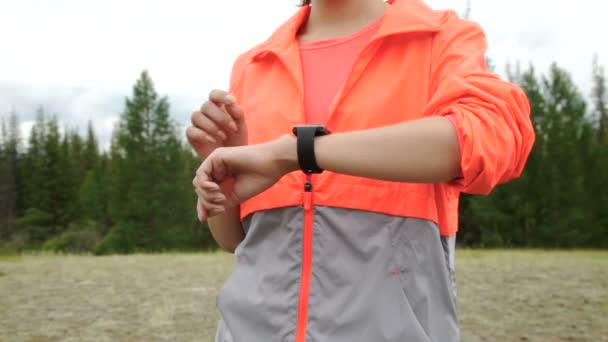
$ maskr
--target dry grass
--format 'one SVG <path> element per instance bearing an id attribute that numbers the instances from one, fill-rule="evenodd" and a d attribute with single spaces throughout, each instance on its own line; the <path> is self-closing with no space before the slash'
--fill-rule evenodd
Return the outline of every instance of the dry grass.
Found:
<path id="1" fill-rule="evenodd" d="M 215 308 L 215 297 L 232 266 L 231 256 L 221 253 L 209 254 L 177 254 L 98 257 L 86 256 L 44 256 L 0 257 L 0 341 L 212 341 L 218 317 Z M 460 250 L 457 257 L 461 322 L 464 342 L 489 341 L 608 341 L 608 252 L 568 252 Z"/>
<path id="2" fill-rule="evenodd" d="M 463 341 L 469 342 L 486 341 L 608 341 L 608 252 L 578 252 L 506 251 L 459 251 L 457 255 L 459 292 L 460 317 L 463 334 Z"/>

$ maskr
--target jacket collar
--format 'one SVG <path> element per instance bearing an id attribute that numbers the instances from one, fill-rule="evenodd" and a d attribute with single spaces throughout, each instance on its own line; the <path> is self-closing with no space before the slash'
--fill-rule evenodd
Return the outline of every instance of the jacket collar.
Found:
<path id="1" fill-rule="evenodd" d="M 389 7 L 384 14 L 379 28 L 372 40 L 390 35 L 414 32 L 435 32 L 439 31 L 441 20 L 441 15 L 434 11 L 420 0 L 396 0 Z M 269 53 L 273 53 L 279 56 L 283 55 L 297 42 L 296 38 L 297 32 L 309 15 L 310 11 L 310 6 L 305 6 L 300 9 L 271 35 L 269 39 L 252 50 L 252 59 L 263 56 Z"/>

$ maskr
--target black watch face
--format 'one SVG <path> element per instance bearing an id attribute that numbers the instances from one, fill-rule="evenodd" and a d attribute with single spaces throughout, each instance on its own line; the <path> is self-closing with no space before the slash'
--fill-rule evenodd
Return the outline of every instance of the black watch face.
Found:
<path id="1" fill-rule="evenodd" d="M 313 130 L 314 130 L 315 134 L 315 136 L 319 136 L 329 134 L 329 132 L 324 125 L 318 124 L 312 124 L 310 125 L 298 125 L 293 127 L 293 134 L 297 136 L 298 134 L 298 130 L 308 129 Z"/>

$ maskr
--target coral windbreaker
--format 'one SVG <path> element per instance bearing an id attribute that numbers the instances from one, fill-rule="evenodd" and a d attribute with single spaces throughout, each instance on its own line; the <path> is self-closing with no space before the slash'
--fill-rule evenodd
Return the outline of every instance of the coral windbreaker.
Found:
<path id="1" fill-rule="evenodd" d="M 243 203 L 240 207 L 245 237 L 235 250 L 235 269 L 218 295 L 217 305 L 222 317 L 216 338 L 216 342 L 321 341 L 343 342 L 364 341 L 414 341 L 451 342 L 460 341 L 455 297 L 454 252 L 459 192 L 487 194 L 497 185 L 520 175 L 534 141 L 527 98 L 518 86 L 504 81 L 486 70 L 486 40 L 479 26 L 448 11 L 433 11 L 420 0 L 396 0 L 386 11 L 376 32 L 358 56 L 345 82 L 330 105 L 326 125 L 333 134 L 397 124 L 430 116 L 450 116 L 460 136 L 462 177 L 449 183 L 425 184 L 390 182 L 327 172 L 309 177 L 299 171 L 288 174 L 268 190 Z M 305 123 L 303 79 L 296 31 L 308 17 L 310 7 L 302 8 L 266 41 L 238 58 L 232 72 L 230 89 L 245 113 L 250 144 L 264 143 L 290 133 L 293 126 Z"/>
<path id="2" fill-rule="evenodd" d="M 476 23 L 459 19 L 452 11 L 433 11 L 419 0 L 400 0 L 387 9 L 379 29 L 358 57 L 346 81 L 331 104 L 326 126 L 333 133 L 361 130 L 390 125 L 431 116 L 453 115 L 461 140 L 462 178 L 451 183 L 421 184 L 390 182 L 327 172 L 313 176 L 315 205 L 370 211 L 404 217 L 425 218 L 438 224 L 442 235 L 454 235 L 458 228 L 458 209 L 459 193 L 488 194 L 494 186 L 520 176 L 534 141 L 534 134 L 530 119 L 530 108 L 524 92 L 516 85 L 503 81 L 486 69 L 486 42 L 483 32 Z M 235 63 L 231 77 L 230 92 L 235 95 L 245 112 L 250 144 L 264 143 L 289 133 L 294 125 L 305 123 L 302 73 L 296 33 L 311 10 L 306 6 L 301 9 L 265 42 L 239 57 Z M 305 181 L 301 172 L 294 172 L 286 175 L 271 188 L 241 205 L 241 218 L 257 211 L 304 204 L 303 188 Z"/>

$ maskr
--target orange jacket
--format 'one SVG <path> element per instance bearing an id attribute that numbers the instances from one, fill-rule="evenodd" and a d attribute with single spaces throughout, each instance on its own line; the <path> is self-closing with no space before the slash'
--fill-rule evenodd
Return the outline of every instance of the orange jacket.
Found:
<path id="1" fill-rule="evenodd" d="M 476 23 L 460 19 L 453 11 L 433 11 L 419 0 L 397 1 L 387 9 L 380 28 L 357 59 L 347 80 L 331 104 L 326 125 L 332 133 L 360 130 L 396 124 L 429 116 L 453 115 L 461 138 L 462 178 L 450 183 L 424 184 L 390 182 L 326 172 L 313 176 L 315 205 L 347 208 L 407 217 L 424 218 L 438 223 L 442 235 L 455 235 L 458 225 L 458 204 L 460 192 L 487 194 L 496 185 L 520 176 L 534 141 L 534 134 L 529 115 L 530 109 L 526 96 L 518 86 L 504 81 L 487 71 L 485 55 L 487 46 L 484 34 Z M 264 143 L 289 133 L 294 125 L 304 123 L 302 74 L 296 32 L 307 17 L 310 7 L 306 6 L 301 9 L 265 42 L 239 57 L 233 68 L 230 87 L 245 112 L 250 144 Z M 271 188 L 241 205 L 241 218 L 256 211 L 282 207 L 302 205 L 305 176 L 299 171 L 286 175 Z"/>

